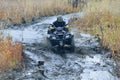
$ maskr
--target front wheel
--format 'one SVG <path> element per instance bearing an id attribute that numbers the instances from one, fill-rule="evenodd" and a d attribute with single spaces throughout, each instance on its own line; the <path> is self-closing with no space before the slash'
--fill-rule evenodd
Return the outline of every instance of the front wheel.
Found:
<path id="1" fill-rule="evenodd" d="M 58 54 L 64 54 L 65 52 L 64 46 L 63 48 L 62 46 L 60 47 L 61 46 L 57 47 Z"/>
<path id="2" fill-rule="evenodd" d="M 65 49 L 62 47 L 60 47 L 56 50 L 58 50 L 58 53 L 61 57 L 66 58 Z"/>

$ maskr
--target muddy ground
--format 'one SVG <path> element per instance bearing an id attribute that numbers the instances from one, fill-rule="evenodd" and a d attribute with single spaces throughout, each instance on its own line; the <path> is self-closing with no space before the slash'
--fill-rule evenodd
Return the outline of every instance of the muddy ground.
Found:
<path id="1" fill-rule="evenodd" d="M 24 58 L 22 64 L 23 65 L 19 68 L 13 69 L 12 71 L 1 74 L 1 78 L 0 80 L 119 80 L 115 75 L 114 71 L 113 73 L 113 68 L 114 62 L 109 56 L 111 53 L 107 50 L 103 49 L 101 45 L 99 43 L 97 38 L 88 34 L 86 34 L 74 28 L 71 28 L 71 32 L 74 34 L 75 38 L 74 37 L 75 43 L 75 53 L 67 52 L 63 55 L 66 57 L 61 56 L 60 54 L 54 53 L 47 47 L 47 39 L 46 41 L 47 34 L 47 30 L 49 25 L 55 20 L 57 16 L 53 16 L 51 17 L 46 17 L 40 20 L 39 19 L 37 23 L 27 26 L 19 27 L 18 26 L 14 26 L 11 28 L 4 30 L 4 36 L 10 35 L 12 36 L 14 41 L 22 42 L 23 44 L 23 54 Z M 66 22 L 68 22 L 71 17 L 75 17 L 82 16 L 82 13 L 71 13 L 73 14 L 64 15 L 63 17 Z"/>

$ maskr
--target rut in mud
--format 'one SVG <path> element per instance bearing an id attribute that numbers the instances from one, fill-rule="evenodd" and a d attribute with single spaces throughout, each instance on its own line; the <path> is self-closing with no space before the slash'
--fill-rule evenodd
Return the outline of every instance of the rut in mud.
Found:
<path id="1" fill-rule="evenodd" d="M 39 21 L 39 22 L 27 27 L 23 27 L 22 29 L 19 29 L 17 26 L 11 29 L 7 29 L 5 33 L 9 33 L 9 35 L 12 35 L 14 40 L 22 42 L 24 47 L 23 50 L 23 54 L 25 58 L 25 66 L 22 67 L 22 69 L 18 70 L 19 69 L 15 70 L 5 77 L 4 76 L 2 77 L 6 80 L 119 80 L 114 76 L 113 69 L 113 64 L 114 62 L 107 56 L 111 53 L 110 52 L 102 49 L 99 43 L 97 38 L 88 34 L 85 34 L 81 32 L 74 28 L 71 29 L 71 30 L 75 36 L 75 49 L 76 49 L 74 53 L 66 52 L 64 56 L 66 57 L 63 57 L 58 54 L 54 53 L 50 50 L 48 48 L 46 39 L 48 26 L 56 19 L 56 16 L 52 16 L 54 17 L 47 17 Z M 83 14 L 78 13 L 74 13 L 72 14 L 64 15 L 63 17 L 67 23 L 71 17 L 81 16 Z"/>

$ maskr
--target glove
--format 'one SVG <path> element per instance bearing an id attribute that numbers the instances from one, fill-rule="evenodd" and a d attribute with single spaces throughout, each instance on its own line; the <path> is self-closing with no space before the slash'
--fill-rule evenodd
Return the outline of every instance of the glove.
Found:
<path id="1" fill-rule="evenodd" d="M 69 29 L 71 27 L 67 25 L 67 26 L 64 27 L 67 29 Z"/>
<path id="2" fill-rule="evenodd" d="M 49 30 L 53 30 L 54 28 L 55 27 L 50 26 Z"/>

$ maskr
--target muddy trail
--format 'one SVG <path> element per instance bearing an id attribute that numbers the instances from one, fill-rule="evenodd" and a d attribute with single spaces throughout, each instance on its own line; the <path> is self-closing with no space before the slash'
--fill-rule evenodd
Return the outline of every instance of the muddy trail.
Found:
<path id="1" fill-rule="evenodd" d="M 114 62 L 108 57 L 110 53 L 109 51 L 102 49 L 102 48 L 99 43 L 97 38 L 88 34 L 86 34 L 74 28 L 71 29 L 72 32 L 75 36 L 75 52 L 73 53 L 67 52 L 63 55 L 66 57 L 64 57 L 58 54 L 54 53 L 50 50 L 48 49 L 47 45 L 47 41 L 46 39 L 47 35 L 47 31 L 49 24 L 50 24 L 55 20 L 57 16 L 54 16 L 50 17 L 46 17 L 38 21 L 38 23 L 33 24 L 29 26 L 24 26 L 20 28 L 18 26 L 14 26 L 11 28 L 4 30 L 4 36 L 10 35 L 13 36 L 13 40 L 16 41 L 22 42 L 23 44 L 23 53 L 24 59 L 22 68 L 14 69 L 11 73 L 7 73 L 2 76 L 0 80 L 120 80 L 114 76 L 113 68 Z M 64 15 L 63 17 L 66 22 L 68 22 L 71 17 L 77 17 L 82 15 L 82 13 L 74 13 L 72 14 Z"/>

